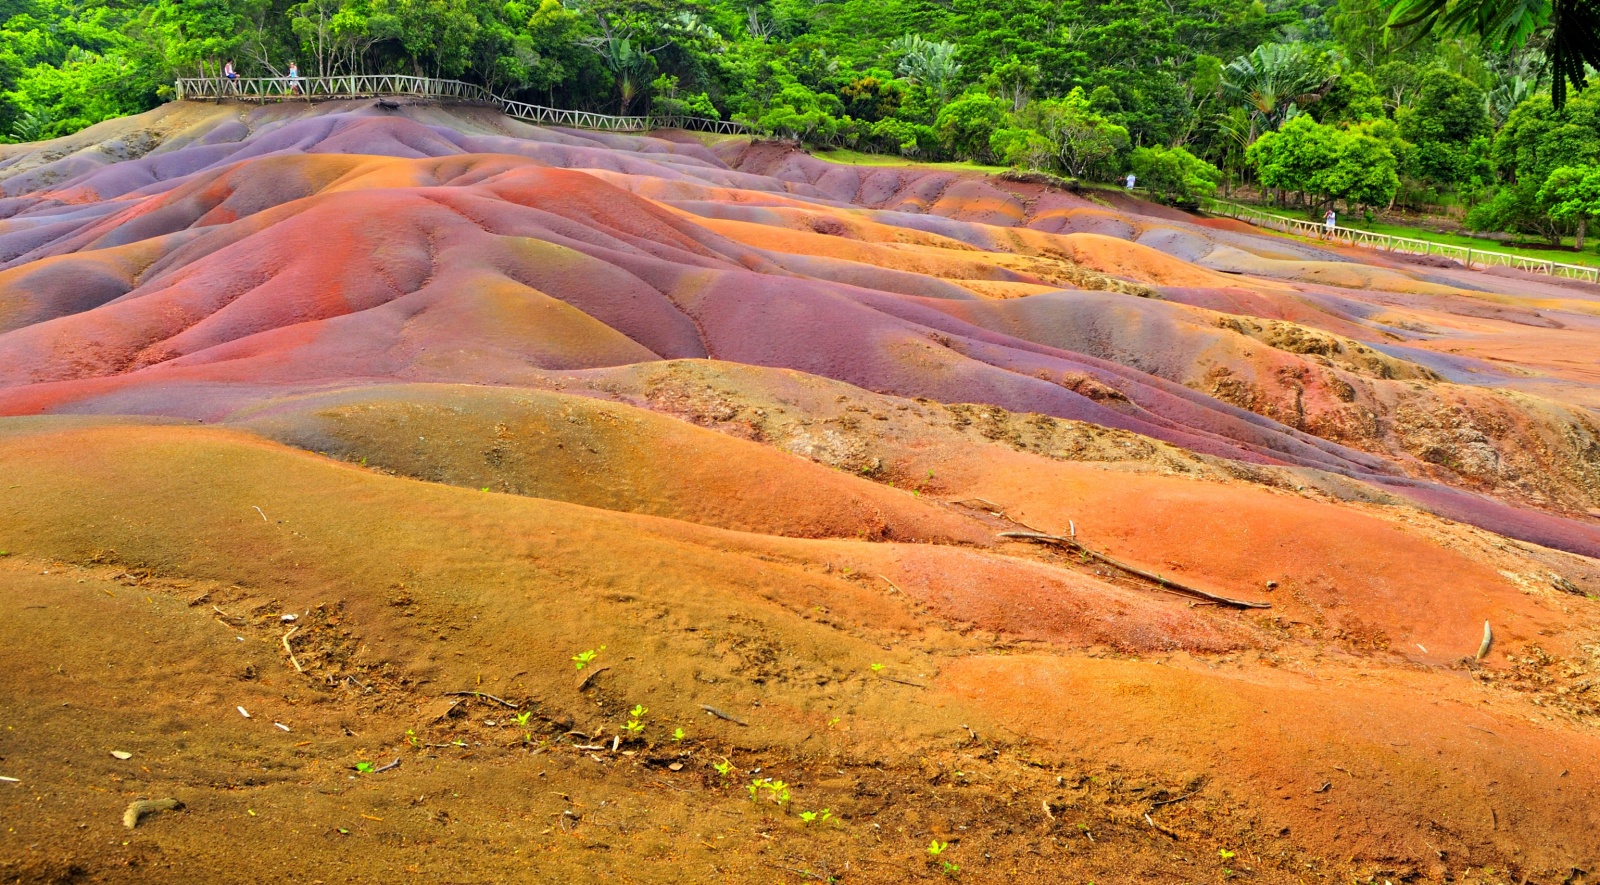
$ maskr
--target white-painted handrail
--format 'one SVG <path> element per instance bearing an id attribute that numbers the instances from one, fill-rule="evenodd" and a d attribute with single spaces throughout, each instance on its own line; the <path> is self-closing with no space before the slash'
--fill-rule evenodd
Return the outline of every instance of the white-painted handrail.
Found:
<path id="1" fill-rule="evenodd" d="M 1570 264 L 1512 254 L 1458 246 L 1337 226 L 1329 230 L 1325 224 L 1268 213 L 1255 208 L 1220 200 L 1211 199 L 1204 202 L 1207 213 L 1225 216 L 1289 234 L 1346 243 L 1350 245 L 1408 254 L 1439 255 L 1461 261 L 1467 267 L 1503 266 L 1530 272 L 1600 283 L 1600 267 Z"/>
<path id="2" fill-rule="evenodd" d="M 496 107 L 508 116 L 536 123 L 573 128 L 637 133 L 653 129 L 674 128 L 732 134 L 743 134 L 749 130 L 741 123 L 694 117 L 668 116 L 619 116 L 546 107 L 502 98 L 480 86 L 460 81 L 402 75 L 379 74 L 285 78 L 183 78 L 176 81 L 175 96 L 179 100 L 313 101 L 394 96 L 419 97 L 481 103 Z"/>

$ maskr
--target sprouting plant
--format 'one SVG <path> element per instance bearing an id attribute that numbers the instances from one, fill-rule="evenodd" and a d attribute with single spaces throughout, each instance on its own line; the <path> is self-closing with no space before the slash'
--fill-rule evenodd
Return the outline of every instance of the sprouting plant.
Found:
<path id="1" fill-rule="evenodd" d="M 827 722 L 827 727 L 831 729 L 832 728 L 841 721 L 840 717 L 833 717 Z"/>
<path id="2" fill-rule="evenodd" d="M 685 730 L 678 726 L 671 735 L 673 741 L 680 742 L 684 740 L 687 736 Z"/>
<path id="3" fill-rule="evenodd" d="M 532 711 L 523 711 L 513 715 L 512 719 L 519 728 L 527 728 L 532 715 Z"/>
<path id="4" fill-rule="evenodd" d="M 1219 855 L 1222 860 L 1228 860 L 1236 857 L 1236 852 L 1223 848 L 1219 850 Z"/>
<path id="5" fill-rule="evenodd" d="M 789 788 L 783 781 L 770 778 L 752 779 L 747 788 L 752 802 L 758 801 L 761 794 L 765 791 L 769 799 L 780 806 L 786 805 L 791 800 L 791 794 Z"/>
<path id="6" fill-rule="evenodd" d="M 407 743 L 413 747 L 421 747 L 421 739 L 418 737 L 413 729 L 407 729 L 405 733 Z"/>
<path id="7" fill-rule="evenodd" d="M 959 872 L 960 867 L 955 863 L 948 861 L 941 861 L 941 871 L 947 876 L 953 876 Z"/>
<path id="8" fill-rule="evenodd" d="M 730 760 L 725 759 L 712 765 L 719 775 L 725 778 L 730 775 L 734 767 Z"/>
<path id="9" fill-rule="evenodd" d="M 945 850 L 949 848 L 949 843 L 945 842 L 941 843 L 938 839 L 933 839 L 927 849 L 927 854 L 932 858 L 939 858 Z"/>
<path id="10" fill-rule="evenodd" d="M 879 672 L 883 670 L 885 665 L 881 663 L 873 663 L 869 666 L 873 672 Z"/>
<path id="11" fill-rule="evenodd" d="M 629 734 L 636 737 L 641 734 L 645 727 L 642 718 L 648 711 L 643 705 L 636 705 L 629 713 L 629 721 L 624 725 Z"/>
<path id="12" fill-rule="evenodd" d="M 356 762 L 354 767 L 359 773 L 366 774 L 374 772 L 376 766 L 371 762 L 366 761 Z"/>
<path id="13" fill-rule="evenodd" d="M 479 490 L 482 492 L 487 492 L 489 491 L 489 487 L 483 487 Z"/>
<path id="14" fill-rule="evenodd" d="M 602 652 L 606 649 L 606 645 L 602 645 L 596 650 L 590 650 L 579 652 L 570 659 L 575 662 L 575 669 L 581 670 L 593 662 L 598 656 Z"/>
<path id="15" fill-rule="evenodd" d="M 830 810 L 825 808 L 819 812 L 815 811 L 803 811 L 799 813 L 799 816 L 804 823 L 809 824 L 816 822 L 826 822 L 832 818 L 832 814 Z"/>

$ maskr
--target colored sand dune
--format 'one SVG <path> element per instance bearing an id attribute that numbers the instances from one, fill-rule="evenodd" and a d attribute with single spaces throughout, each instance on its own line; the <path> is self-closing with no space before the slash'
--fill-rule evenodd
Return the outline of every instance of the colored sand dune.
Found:
<path id="1" fill-rule="evenodd" d="M 260 800 L 202 791 L 164 850 L 194 862 L 231 857 L 207 821 L 289 805 L 344 839 L 341 757 L 403 754 L 404 790 L 373 786 L 360 833 L 416 846 L 439 821 L 395 804 L 454 791 L 463 749 L 486 759 L 488 792 L 444 816 L 465 828 L 503 819 L 529 776 L 549 779 L 530 802 L 541 823 L 485 856 L 400 854 L 444 879 L 496 879 L 536 848 L 545 877 L 710 867 L 739 882 L 770 874 L 761 828 L 703 838 L 699 814 L 748 814 L 793 854 L 809 831 L 746 811 L 713 762 L 790 772 L 807 804 L 839 810 L 851 823 L 817 837 L 829 854 L 918 871 L 926 838 L 963 840 L 963 878 L 1127 876 L 1246 848 L 1263 881 L 1299 881 L 1308 862 L 1348 875 L 1445 876 L 1484 866 L 1541 874 L 1595 863 L 1600 644 L 1600 293 L 1595 287 L 1326 248 L 1115 197 L 947 170 L 835 165 L 783 145 L 542 130 L 479 109 L 346 103 L 264 108 L 179 103 L 46 145 L 0 146 L 0 460 L 12 483 L 0 502 L 6 645 L 29 658 L 1 675 L 11 718 L 38 724 L 0 752 L 35 778 L 74 764 L 59 735 L 142 732 L 161 763 L 127 790 L 241 783 L 224 759 L 271 758 Z M 47 840 L 49 851 L 0 870 L 42 882 L 79 863 L 112 880 L 156 855 Z M 694 845 L 599 861 L 578 792 L 616 806 L 618 839 L 661 829 Z M 115 671 L 92 711 L 65 714 L 39 668 L 60 658 Z M 614 720 L 636 702 L 693 734 L 629 739 Z M 130 671 L 131 650 L 99 638 L 113 624 L 159 640 Z M 293 723 L 306 745 L 230 712 L 236 705 Z M 1068 537 L 1109 558 L 1006 538 L 1005 532 Z M 90 779 L 58 784 L 68 808 L 98 808 Z M 606 674 L 583 680 L 570 656 L 603 645 Z M 207 777 L 183 769 L 181 735 L 196 730 Z M 262 878 L 302 876 L 304 859 L 278 858 Z M 325 838 L 304 856 L 325 863 L 340 850 Z M 508 731 L 509 706 L 538 716 Z M 131 712 L 105 698 L 149 697 Z"/>

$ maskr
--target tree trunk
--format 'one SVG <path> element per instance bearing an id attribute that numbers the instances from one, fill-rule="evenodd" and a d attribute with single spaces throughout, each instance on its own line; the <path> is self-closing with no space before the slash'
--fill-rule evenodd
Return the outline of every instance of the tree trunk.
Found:
<path id="1" fill-rule="evenodd" d="M 1574 252 L 1582 252 L 1584 245 L 1586 231 L 1587 217 L 1580 217 L 1577 223 Z"/>

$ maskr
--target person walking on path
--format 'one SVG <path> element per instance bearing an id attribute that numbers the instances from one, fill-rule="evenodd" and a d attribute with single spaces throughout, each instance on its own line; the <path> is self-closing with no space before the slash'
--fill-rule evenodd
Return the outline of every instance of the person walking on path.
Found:
<path id="1" fill-rule="evenodd" d="M 1130 191 L 1135 188 L 1136 176 L 1132 171 L 1126 174 L 1126 189 Z"/>
<path id="2" fill-rule="evenodd" d="M 292 61 L 289 66 L 288 73 L 289 89 L 291 94 L 301 95 L 300 80 L 297 63 Z"/>

